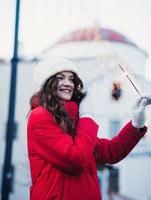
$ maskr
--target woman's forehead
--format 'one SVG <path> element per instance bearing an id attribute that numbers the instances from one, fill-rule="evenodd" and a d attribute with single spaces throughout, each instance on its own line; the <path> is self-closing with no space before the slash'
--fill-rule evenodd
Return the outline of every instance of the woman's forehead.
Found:
<path id="1" fill-rule="evenodd" d="M 64 75 L 73 76 L 73 72 L 69 71 L 62 71 L 56 74 L 59 75 Z"/>

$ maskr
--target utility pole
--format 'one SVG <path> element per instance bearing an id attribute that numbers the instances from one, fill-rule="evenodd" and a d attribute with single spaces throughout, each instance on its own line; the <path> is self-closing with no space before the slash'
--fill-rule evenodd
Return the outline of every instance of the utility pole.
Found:
<path id="1" fill-rule="evenodd" d="M 14 137 L 15 125 L 14 116 L 15 112 L 15 108 L 16 90 L 17 70 L 17 65 L 19 60 L 18 57 L 18 42 L 19 22 L 19 16 L 20 4 L 20 0 L 16 0 L 16 6 L 15 25 L 14 44 L 14 49 L 13 56 L 11 60 L 11 73 L 10 88 L 9 103 L 8 118 L 6 130 L 6 136 L 5 155 L 3 168 L 2 185 L 2 200 L 8 200 L 9 198 L 9 193 L 10 193 L 12 189 L 13 179 L 13 167 L 11 162 L 12 154 L 13 141 Z"/>

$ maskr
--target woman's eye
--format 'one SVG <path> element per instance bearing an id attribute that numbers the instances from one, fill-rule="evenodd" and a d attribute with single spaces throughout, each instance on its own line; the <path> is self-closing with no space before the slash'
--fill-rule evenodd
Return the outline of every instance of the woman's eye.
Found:
<path id="1" fill-rule="evenodd" d="M 74 82 L 74 78 L 73 78 L 69 80 L 71 81 L 70 82 L 74 83 L 72 82 Z"/>
<path id="2" fill-rule="evenodd" d="M 74 77 L 70 77 L 70 81 L 74 82 Z"/>
<path id="3" fill-rule="evenodd" d="M 59 76 L 56 78 L 59 80 L 63 80 L 63 77 Z"/>

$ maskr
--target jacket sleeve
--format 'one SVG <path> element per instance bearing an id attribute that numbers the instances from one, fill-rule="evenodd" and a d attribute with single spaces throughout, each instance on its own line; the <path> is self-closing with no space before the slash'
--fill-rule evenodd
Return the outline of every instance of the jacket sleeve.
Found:
<path id="1" fill-rule="evenodd" d="M 89 159 L 93 153 L 96 144 L 98 127 L 94 121 L 89 118 L 84 118 L 80 119 L 77 125 L 76 135 L 74 139 L 69 134 L 64 132 L 56 123 L 53 119 L 53 116 L 44 114 L 37 114 L 35 115 L 31 113 L 28 122 L 28 147 L 30 154 L 30 156 L 35 153 L 56 167 L 67 172 L 73 173 L 80 172 L 86 164 Z"/>
<path id="2" fill-rule="evenodd" d="M 138 129 L 134 128 L 131 123 L 132 122 L 130 122 L 126 124 L 126 125 L 119 133 L 119 134 L 112 139 L 111 140 L 102 138 L 103 139 L 98 138 L 96 146 L 95 151 L 96 160 L 97 164 L 103 164 L 107 163 L 110 164 L 114 164 L 120 161 L 125 157 L 128 155 L 128 154 L 135 146 L 144 135 L 146 133 L 147 129 L 147 127 L 144 127 L 141 133 L 140 131 L 139 133 Z"/>

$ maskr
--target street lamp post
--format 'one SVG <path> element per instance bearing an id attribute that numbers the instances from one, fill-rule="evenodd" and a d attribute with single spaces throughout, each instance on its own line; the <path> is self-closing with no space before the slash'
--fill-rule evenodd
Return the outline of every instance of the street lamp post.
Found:
<path id="1" fill-rule="evenodd" d="M 2 185 L 2 200 L 8 200 L 9 198 L 9 192 L 11 191 L 13 175 L 13 168 L 11 162 L 12 155 L 13 139 L 14 135 L 13 135 L 15 128 L 15 124 L 14 117 L 15 109 L 16 89 L 17 72 L 18 56 L 18 42 L 19 22 L 19 14 L 20 4 L 20 0 L 16 0 L 16 7 L 15 26 L 14 45 L 14 49 L 13 56 L 11 60 L 11 73 L 10 88 L 9 103 L 8 118 L 6 130 L 6 136 L 5 155 L 3 168 Z"/>

